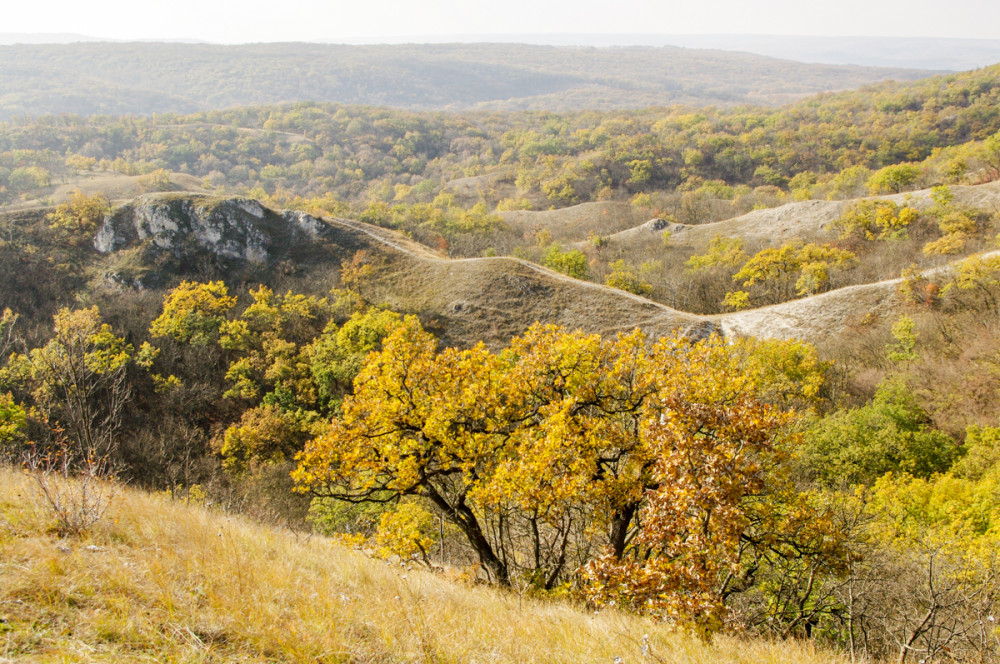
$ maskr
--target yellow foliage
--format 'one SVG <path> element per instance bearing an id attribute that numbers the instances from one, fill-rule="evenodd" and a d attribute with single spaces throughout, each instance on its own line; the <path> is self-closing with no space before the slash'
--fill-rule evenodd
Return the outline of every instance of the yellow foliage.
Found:
<path id="1" fill-rule="evenodd" d="M 902 237 L 907 229 L 919 216 L 916 210 L 908 206 L 901 207 L 892 201 L 864 199 L 853 203 L 844 214 L 831 224 L 832 228 L 841 230 L 841 238 L 860 237 L 869 240 L 880 240 Z"/>
<path id="2" fill-rule="evenodd" d="M 206 345 L 218 335 L 220 326 L 224 321 L 226 315 L 236 303 L 236 298 L 228 296 L 228 291 L 222 280 L 203 283 L 184 281 L 165 297 L 163 313 L 151 323 L 150 331 L 153 336 L 167 336 L 183 343 Z"/>
<path id="3" fill-rule="evenodd" d="M 294 478 L 302 490 L 355 501 L 417 494 L 432 503 L 463 532 L 491 578 L 505 584 L 519 571 L 548 589 L 562 576 L 565 558 L 582 543 L 569 540 L 566 524 L 576 521 L 594 537 L 603 532 L 609 552 L 588 566 L 586 592 L 592 602 L 622 604 L 712 631 L 724 611 L 723 580 L 740 559 L 738 543 L 745 534 L 776 548 L 787 538 L 829 536 L 823 519 L 791 492 L 778 467 L 784 457 L 786 414 L 774 405 L 816 398 L 825 368 L 808 347 L 787 342 L 731 347 L 715 338 L 697 344 L 675 337 L 651 345 L 639 331 L 612 339 L 537 324 L 497 354 L 480 345 L 466 350 L 436 350 L 435 340 L 409 317 L 388 336 L 380 353 L 372 353 L 355 382 L 355 395 L 344 399 L 342 416 L 300 453 Z M 521 528 L 539 544 L 532 559 L 484 531 L 486 515 L 503 515 L 506 529 Z M 398 533 L 408 522 L 402 517 L 386 517 L 386 528 Z"/>
<path id="4" fill-rule="evenodd" d="M 960 253 L 965 248 L 968 237 L 964 232 L 955 232 L 943 236 L 937 240 L 929 242 L 923 247 L 923 253 L 927 255 L 947 255 Z"/>
<path id="5" fill-rule="evenodd" d="M 375 537 L 379 555 L 386 558 L 396 556 L 404 559 L 419 558 L 429 565 L 429 551 L 435 542 L 437 533 L 433 516 L 416 502 L 402 502 L 395 509 L 382 515 Z"/>
<path id="6" fill-rule="evenodd" d="M 102 194 L 87 195 L 77 188 L 70 196 L 69 200 L 58 206 L 47 218 L 52 228 L 69 233 L 73 235 L 88 236 L 96 231 L 98 224 L 111 209 L 108 199 Z"/>
<path id="7" fill-rule="evenodd" d="M 731 238 L 716 234 L 712 239 L 705 254 L 691 256 L 686 263 L 686 267 L 690 272 L 717 266 L 735 266 L 745 261 L 747 257 L 743 250 L 744 244 L 742 238 L 736 237 Z"/>
<path id="8" fill-rule="evenodd" d="M 749 293 L 746 291 L 734 291 L 726 293 L 723 301 L 723 305 L 735 310 L 740 310 L 748 308 L 750 305 Z"/>
<path id="9" fill-rule="evenodd" d="M 646 295 L 652 292 L 652 285 L 640 278 L 633 269 L 626 264 L 624 260 L 617 260 L 610 264 L 612 271 L 605 280 L 605 285 L 639 295 Z"/>

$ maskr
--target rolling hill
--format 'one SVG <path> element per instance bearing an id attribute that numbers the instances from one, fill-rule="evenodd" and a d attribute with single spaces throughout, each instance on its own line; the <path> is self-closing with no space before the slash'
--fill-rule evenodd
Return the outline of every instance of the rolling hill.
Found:
<path id="1" fill-rule="evenodd" d="M 837 335 L 871 312 L 888 319 L 904 306 L 896 295 L 897 279 L 857 285 L 756 310 L 709 316 L 691 315 L 639 296 L 598 284 L 574 279 L 535 264 L 512 257 L 448 259 L 393 231 L 346 219 L 326 218 L 320 220 L 300 212 L 271 210 L 252 200 L 172 193 L 144 195 L 118 209 L 103 226 L 96 242 L 100 252 L 87 250 L 81 288 L 160 292 L 182 278 L 207 279 L 225 278 L 233 283 L 264 283 L 321 294 L 339 283 L 339 266 L 356 258 L 371 269 L 359 291 L 366 300 L 403 312 L 416 313 L 447 345 L 468 346 L 481 340 L 499 347 L 537 320 L 606 335 L 639 327 L 657 337 L 681 328 L 696 336 L 712 332 L 821 341 Z M 768 228 L 778 229 L 769 238 L 774 244 L 792 236 L 808 238 L 825 232 L 821 227 L 834 218 L 840 203 L 803 202 L 771 210 L 762 210 L 728 221 L 685 229 L 696 243 L 707 242 L 721 224 L 731 235 L 766 237 Z M 1000 201 L 1000 183 L 956 189 L 960 201 Z M 7 213 L 6 224 L 24 224 L 26 219 L 39 219 L 43 211 Z M 37 275 L 11 273 L 10 280 L 37 279 Z M 600 207 L 589 209 L 599 224 L 603 218 Z M 627 232 L 642 238 L 647 224 Z M 69 291 L 61 295 L 65 304 L 76 296 Z"/>

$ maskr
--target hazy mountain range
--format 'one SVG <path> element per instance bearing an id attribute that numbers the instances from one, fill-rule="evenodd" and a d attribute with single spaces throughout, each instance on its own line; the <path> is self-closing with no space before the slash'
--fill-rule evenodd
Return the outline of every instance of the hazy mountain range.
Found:
<path id="1" fill-rule="evenodd" d="M 16 116 L 67 113 L 81 114 L 144 114 L 194 111 L 260 104 L 307 101 L 386 106 L 418 110 L 562 110 L 631 108 L 674 105 L 777 105 L 821 92 L 850 89 L 890 79 L 913 80 L 930 76 L 928 70 L 809 64 L 751 54 L 674 47 L 563 47 L 516 44 L 435 44 L 353 45 L 278 43 L 231 46 L 203 44 L 79 42 L 66 44 L 24 44 L 0 46 L 0 120 Z"/>
<path id="2" fill-rule="evenodd" d="M 386 37 L 378 42 L 395 44 L 416 43 L 514 43 L 537 45 L 610 47 L 615 46 L 678 46 L 690 48 L 736 51 L 812 63 L 894 67 L 958 71 L 986 66 L 1000 62 L 1000 40 L 916 37 L 912 38 L 897 37 L 715 34 L 687 35 L 640 34 L 582 34 L 501 34 L 407 35 Z M 0 45 L 23 44 L 66 44 L 78 42 L 123 41 L 70 33 L 0 33 Z M 195 39 L 175 38 L 154 41 L 173 43 L 205 43 Z M 360 44 L 373 42 L 345 39 L 343 43 Z"/>

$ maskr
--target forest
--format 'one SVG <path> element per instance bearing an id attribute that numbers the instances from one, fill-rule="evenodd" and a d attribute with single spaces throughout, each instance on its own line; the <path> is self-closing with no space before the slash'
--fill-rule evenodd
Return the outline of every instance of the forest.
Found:
<path id="1" fill-rule="evenodd" d="M 910 81 L 939 73 L 911 68 L 809 64 L 730 51 L 640 47 L 601 48 L 538 46 L 523 44 L 438 44 L 364 45 L 277 43 L 235 45 L 231 44 L 103 43 L 0 45 L 0 120 L 47 114 L 105 115 L 183 113 L 244 106 L 305 101 L 388 106 L 413 110 L 552 110 L 636 108 L 677 104 L 779 104 L 823 91 L 849 89 L 884 80 Z"/>
<path id="2" fill-rule="evenodd" d="M 645 616 L 694 635 L 804 639 L 861 660 L 987 662 L 1000 656 L 995 614 L 1000 606 L 1000 410 L 997 344 L 1000 340 L 1000 193 L 999 67 L 822 95 L 778 107 L 671 107 L 605 111 L 412 111 L 312 102 L 140 116 L 38 116 L 0 122 L 0 453 L 10 466 L 118 481 L 325 537 L 396 564 L 464 575 L 523 595 Z M 745 314 L 830 296 L 851 305 L 854 290 L 878 286 L 889 305 L 855 310 L 817 336 L 727 334 Z M 533 321 L 528 304 L 549 296 L 593 305 L 589 320 L 568 325 L 556 310 Z M 455 269 L 479 270 L 492 290 L 478 300 L 459 293 Z M 55 533 L 77 538 L 94 524 L 86 513 L 55 515 Z M 484 337 L 472 323 L 503 316 L 515 332 Z M 644 313 L 609 321 L 598 294 Z M 530 312 L 493 310 L 502 287 Z M 670 334 L 653 328 L 653 312 L 679 320 Z M 101 190 L 102 183 L 130 187 L 127 197 Z"/>

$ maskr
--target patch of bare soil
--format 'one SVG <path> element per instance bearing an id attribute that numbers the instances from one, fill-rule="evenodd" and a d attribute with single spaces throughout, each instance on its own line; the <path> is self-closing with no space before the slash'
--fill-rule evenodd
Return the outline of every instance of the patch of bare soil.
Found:
<path id="1" fill-rule="evenodd" d="M 616 201 L 598 201 L 554 210 L 536 211 L 505 211 L 499 213 L 509 225 L 519 228 L 526 232 L 535 232 L 543 229 L 548 231 L 554 240 L 565 243 L 584 242 L 591 233 L 597 235 L 610 235 L 636 226 L 645 219 L 645 213 L 626 202 Z"/>

